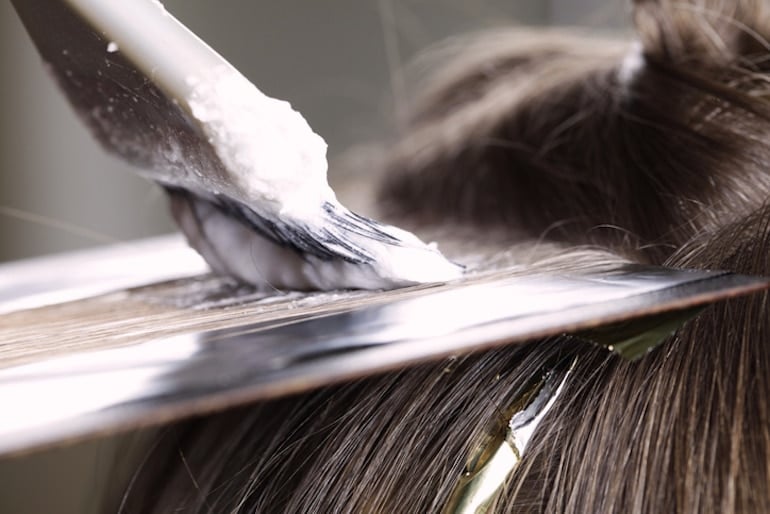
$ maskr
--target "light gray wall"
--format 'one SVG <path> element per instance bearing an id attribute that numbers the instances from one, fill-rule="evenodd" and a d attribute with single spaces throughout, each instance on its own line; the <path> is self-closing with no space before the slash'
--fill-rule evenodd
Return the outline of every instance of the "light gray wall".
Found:
<path id="1" fill-rule="evenodd" d="M 550 24 L 555 25 L 577 25 L 585 27 L 591 27 L 604 30 L 621 28 L 626 26 L 631 0 L 551 0 L 547 2 L 548 6 L 547 16 Z"/>

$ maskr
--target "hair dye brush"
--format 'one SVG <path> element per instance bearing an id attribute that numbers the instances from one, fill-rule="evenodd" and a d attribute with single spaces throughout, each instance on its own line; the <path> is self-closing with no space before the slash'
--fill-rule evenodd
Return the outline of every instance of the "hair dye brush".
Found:
<path id="1" fill-rule="evenodd" d="M 294 289 L 383 288 L 453 279 L 461 274 L 461 268 L 447 261 L 439 252 L 410 233 L 352 213 L 339 203 L 327 182 L 326 143 L 288 103 L 268 97 L 153 0 L 13 0 L 17 12 L 70 103 L 105 148 L 133 164 L 165 188 L 171 197 L 173 215 L 190 243 L 214 270 L 256 285 Z"/>

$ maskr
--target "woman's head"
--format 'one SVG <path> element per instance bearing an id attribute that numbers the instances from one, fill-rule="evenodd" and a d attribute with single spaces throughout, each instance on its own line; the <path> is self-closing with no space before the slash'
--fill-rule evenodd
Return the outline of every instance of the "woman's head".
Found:
<path id="1" fill-rule="evenodd" d="M 567 336 L 421 366 L 226 413 L 170 428 L 130 496 L 139 511 L 170 512 L 439 512 L 447 502 L 468 457 L 499 423 L 533 375 L 554 359 L 579 357 L 573 373 L 496 505 L 495 512 L 770 512 L 770 321 L 765 294 L 713 306 L 682 328 L 668 343 L 636 362 L 628 362 L 581 340 Z M 638 42 L 602 40 L 552 33 L 500 32 L 475 39 L 426 86 L 402 140 L 393 148 L 381 197 L 390 213 L 429 225 L 464 223 L 483 233 L 494 229 L 560 241 L 567 254 L 571 245 L 593 244 L 645 262 L 770 274 L 770 175 L 766 169 L 770 161 L 770 7 L 763 0 L 639 0 L 632 4 Z"/>

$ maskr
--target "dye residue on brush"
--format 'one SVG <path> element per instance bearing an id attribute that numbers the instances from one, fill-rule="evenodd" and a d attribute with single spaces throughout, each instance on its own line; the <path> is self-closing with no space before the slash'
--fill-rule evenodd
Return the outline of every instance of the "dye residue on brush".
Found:
<path id="1" fill-rule="evenodd" d="M 176 197 L 174 207 L 175 215 L 192 246 L 200 252 L 213 268 L 259 286 L 294 289 L 390 288 L 420 283 L 446 281 L 459 277 L 463 269 L 445 259 L 433 245 L 428 245 L 409 232 L 356 215 L 340 204 L 327 181 L 326 143 L 287 102 L 268 97 L 231 66 L 223 64 L 202 75 L 188 77 L 190 93 L 186 100 L 191 114 L 198 122 L 225 168 L 224 175 L 207 182 L 207 191 Z"/>

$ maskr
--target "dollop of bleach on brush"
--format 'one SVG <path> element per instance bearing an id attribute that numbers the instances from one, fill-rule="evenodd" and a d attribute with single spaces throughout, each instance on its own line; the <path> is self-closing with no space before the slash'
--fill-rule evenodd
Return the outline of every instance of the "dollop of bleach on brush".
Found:
<path id="1" fill-rule="evenodd" d="M 327 181 L 326 143 L 288 102 L 272 98 L 263 93 L 234 68 L 223 64 L 204 75 L 188 77 L 190 92 L 187 101 L 191 113 L 200 123 L 208 141 L 225 167 L 226 176 L 216 182 L 221 186 L 208 197 L 189 198 L 175 206 L 175 215 L 192 246 L 198 250 L 215 270 L 231 274 L 256 285 L 291 289 L 390 288 L 419 283 L 447 281 L 461 276 L 462 268 L 450 262 L 432 245 L 427 245 L 410 232 L 356 215 L 340 204 Z"/>
<path id="2" fill-rule="evenodd" d="M 192 114 L 204 127 L 206 135 L 242 196 L 240 200 L 259 209 L 273 208 L 286 217 L 303 217 L 311 214 L 327 198 L 334 198 L 334 194 L 327 182 L 326 142 L 312 130 L 301 114 L 294 110 L 288 102 L 269 97 L 260 91 L 247 79 L 234 68 L 222 65 L 206 76 L 187 78 L 192 90 L 188 100 Z"/>

